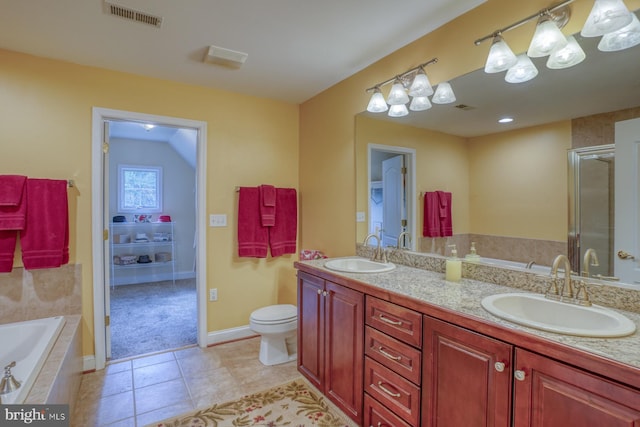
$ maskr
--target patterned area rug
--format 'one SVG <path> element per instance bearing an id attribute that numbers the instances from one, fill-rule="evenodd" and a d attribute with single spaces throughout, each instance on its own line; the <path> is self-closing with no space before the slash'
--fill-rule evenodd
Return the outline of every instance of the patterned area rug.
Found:
<path id="1" fill-rule="evenodd" d="M 315 392 L 300 379 L 265 391 L 245 396 L 238 400 L 219 404 L 157 423 L 150 424 L 146 427 L 186 427 L 261 426 L 272 427 L 281 426 L 302 427 L 306 426 L 329 427 L 339 427 L 352 426 L 353 423 L 328 405 L 324 397 Z"/>

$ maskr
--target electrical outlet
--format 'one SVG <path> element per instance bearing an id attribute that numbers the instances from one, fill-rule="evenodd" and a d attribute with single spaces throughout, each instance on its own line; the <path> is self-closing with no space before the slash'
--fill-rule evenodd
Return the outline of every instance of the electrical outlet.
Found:
<path id="1" fill-rule="evenodd" d="M 356 221 L 359 222 L 365 222 L 365 212 L 360 211 L 356 213 Z"/>
<path id="2" fill-rule="evenodd" d="M 218 299 L 218 292 L 217 288 L 212 288 L 210 289 L 209 300 L 212 301 L 217 301 Z"/>

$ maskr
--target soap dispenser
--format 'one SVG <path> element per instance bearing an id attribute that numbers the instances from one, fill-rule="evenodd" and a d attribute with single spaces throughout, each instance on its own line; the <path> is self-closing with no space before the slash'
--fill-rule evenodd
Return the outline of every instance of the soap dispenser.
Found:
<path id="1" fill-rule="evenodd" d="M 480 257 L 477 253 L 475 245 L 475 242 L 471 242 L 470 253 L 465 256 L 465 260 L 471 262 L 478 262 L 480 261 Z"/>
<path id="2" fill-rule="evenodd" d="M 445 280 L 454 282 L 458 282 L 461 278 L 462 263 L 460 258 L 457 257 L 457 253 L 456 244 L 448 246 L 452 248 L 451 251 L 451 256 L 446 261 Z"/>

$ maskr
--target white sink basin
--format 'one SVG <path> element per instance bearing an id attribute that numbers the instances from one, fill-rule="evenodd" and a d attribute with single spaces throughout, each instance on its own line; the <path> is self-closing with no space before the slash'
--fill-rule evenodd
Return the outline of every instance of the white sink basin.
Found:
<path id="1" fill-rule="evenodd" d="M 600 306 L 594 305 L 587 307 L 564 303 L 548 299 L 539 294 L 507 293 L 494 295 L 485 298 L 480 302 L 486 310 L 500 318 L 519 324 L 543 330 L 561 334 L 590 337 L 619 337 L 629 335 L 635 332 L 636 326 L 634 322 L 616 311 Z"/>
<path id="2" fill-rule="evenodd" d="M 343 272 L 356 273 L 378 273 L 391 271 L 396 268 L 395 264 L 389 262 L 385 263 L 375 262 L 365 258 L 355 257 L 357 258 L 338 258 L 327 261 L 324 265 L 327 269 Z"/>

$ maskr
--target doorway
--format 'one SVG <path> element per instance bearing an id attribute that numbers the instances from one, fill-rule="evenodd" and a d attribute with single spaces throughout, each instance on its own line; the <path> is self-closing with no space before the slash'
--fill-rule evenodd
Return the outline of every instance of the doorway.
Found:
<path id="1" fill-rule="evenodd" d="M 416 238 L 415 232 L 416 228 L 415 176 L 415 150 L 409 148 L 372 144 L 368 144 L 368 190 L 369 234 L 374 234 L 381 238 L 383 247 L 400 245 L 400 247 L 414 250 Z M 401 241 L 398 240 L 404 231 L 411 237 L 409 239 L 405 233 Z"/>
<path id="2" fill-rule="evenodd" d="M 113 360 L 193 345 L 197 342 L 197 305 L 195 281 L 195 234 L 196 144 L 197 132 L 193 129 L 169 126 L 153 123 L 112 120 L 107 122 L 109 130 L 108 168 L 105 179 L 109 202 L 109 253 L 105 260 L 105 268 L 110 271 L 108 308 L 110 334 L 107 338 L 107 358 Z"/>
<path id="3" fill-rule="evenodd" d="M 206 123 L 191 120 L 106 109 L 94 108 L 93 115 L 92 156 L 93 223 L 94 311 L 95 361 L 96 369 L 102 369 L 111 355 L 111 290 L 124 290 L 128 286 L 140 287 L 144 285 L 161 289 L 166 293 L 179 290 L 186 280 L 194 289 L 195 302 L 189 311 L 198 313 L 195 318 L 197 343 L 202 347 L 206 345 L 206 303 L 204 292 L 206 272 L 206 263 L 197 261 L 206 259 L 206 244 L 197 244 L 205 241 Z M 191 191 L 181 191 L 189 195 L 193 212 L 183 217 L 175 207 L 170 211 L 161 206 L 136 202 L 141 209 L 128 209 L 116 204 L 122 188 L 115 191 L 124 168 L 135 174 L 139 172 L 148 177 L 159 176 L 150 172 L 158 165 L 148 164 L 153 152 L 161 152 L 159 142 L 146 141 L 134 143 L 134 139 L 123 138 L 118 127 L 132 126 L 143 132 L 151 132 L 143 128 L 144 124 L 153 125 L 162 130 L 194 135 L 188 143 L 183 140 L 174 151 L 166 142 L 163 149 L 177 152 L 190 144 L 194 154 L 192 160 Z M 119 144 L 125 146 L 125 153 L 119 155 L 121 160 L 110 164 L 110 157 Z M 189 215 L 192 226 L 179 234 L 178 223 L 187 222 Z M 144 152 L 143 160 L 136 162 L 133 149 Z M 177 247 L 179 242 L 192 253 L 185 255 L 185 249 Z M 154 268 L 149 268 L 157 257 L 158 263 Z M 160 175 L 167 172 L 160 166 Z M 134 256 L 136 262 L 129 268 Z M 114 266 L 122 267 L 116 272 Z M 138 339 L 145 338 L 139 334 Z"/>

